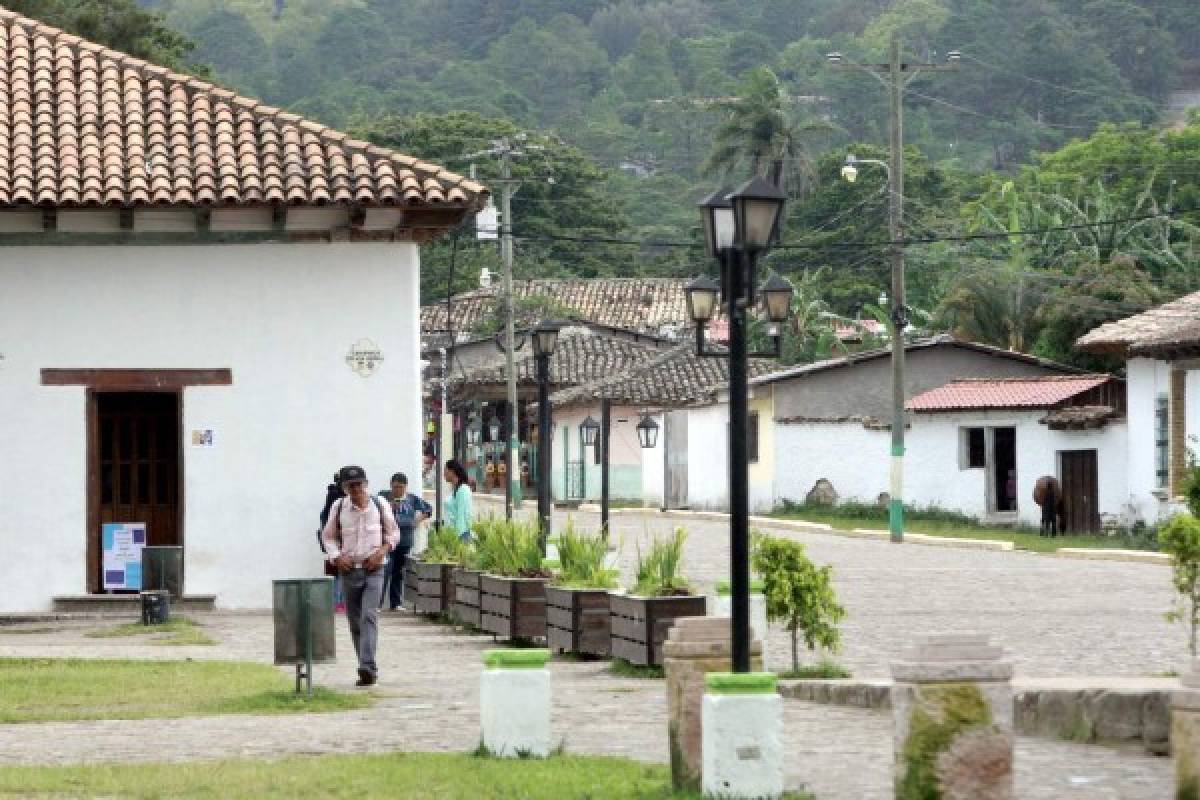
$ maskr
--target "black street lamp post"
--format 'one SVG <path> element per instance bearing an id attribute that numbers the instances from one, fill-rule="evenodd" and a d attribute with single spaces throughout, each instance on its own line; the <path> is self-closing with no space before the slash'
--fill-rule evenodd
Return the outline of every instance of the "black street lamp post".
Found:
<path id="1" fill-rule="evenodd" d="M 549 394 L 549 361 L 555 349 L 561 324 L 547 320 L 540 323 L 535 329 L 532 337 L 537 369 L 538 391 L 538 488 L 539 543 L 543 556 L 546 551 L 546 545 L 551 533 L 552 502 L 551 497 L 552 467 L 552 421 Z"/>
<path id="2" fill-rule="evenodd" d="M 758 257 L 772 246 L 776 239 L 785 198 L 776 185 L 756 176 L 733 193 L 718 191 L 701 202 L 707 253 L 721 264 L 722 279 L 720 284 L 703 277 L 685 287 L 688 309 L 697 327 L 697 354 L 704 356 L 726 356 L 705 348 L 704 328 L 716 313 L 719 292 L 728 319 L 729 399 L 730 528 L 731 546 L 732 664 L 734 672 L 750 672 L 748 470 L 747 450 L 748 408 L 746 315 L 756 304 L 756 269 Z M 778 327 L 790 313 L 792 286 L 775 274 L 762 286 L 763 307 L 772 326 L 773 351 L 753 356 L 775 358 L 781 354 L 781 338 Z"/>
<path id="3" fill-rule="evenodd" d="M 611 418 L 611 401 L 604 397 L 601 401 L 601 422 L 597 423 L 590 415 L 581 423 L 580 428 L 584 446 L 589 448 L 599 445 L 600 449 L 601 475 L 601 536 L 607 540 L 609 525 L 610 488 L 609 441 L 609 430 Z"/>

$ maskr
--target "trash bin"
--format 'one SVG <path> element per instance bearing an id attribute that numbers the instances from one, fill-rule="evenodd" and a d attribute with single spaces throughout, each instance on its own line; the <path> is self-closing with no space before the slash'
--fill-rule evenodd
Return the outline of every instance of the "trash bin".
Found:
<path id="1" fill-rule="evenodd" d="M 170 595 L 166 590 L 150 590 L 140 592 L 141 606 L 141 620 L 143 625 L 153 625 L 164 624 L 169 621 Z"/>
<path id="2" fill-rule="evenodd" d="M 296 669 L 296 691 L 301 692 L 302 682 L 306 682 L 309 695 L 312 687 L 312 663 L 331 663 L 336 659 L 334 613 L 334 578 L 326 577 L 314 579 L 289 579 L 273 581 L 274 655 L 275 665 L 294 665 Z"/>
<path id="3" fill-rule="evenodd" d="M 171 600 L 177 603 L 183 600 L 183 548 L 179 546 L 146 546 L 142 552 L 142 590 L 169 590 Z"/>

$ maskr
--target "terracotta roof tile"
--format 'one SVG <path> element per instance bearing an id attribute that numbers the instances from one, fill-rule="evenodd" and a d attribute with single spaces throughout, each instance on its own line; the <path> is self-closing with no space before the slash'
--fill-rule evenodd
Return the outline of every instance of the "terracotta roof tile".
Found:
<path id="1" fill-rule="evenodd" d="M 563 315 L 609 327 L 654 334 L 691 333 L 691 322 L 687 314 L 683 289 L 685 279 L 661 278 L 608 278 L 602 279 L 579 279 L 514 281 L 514 297 L 519 299 L 544 297 L 564 309 Z M 454 296 L 450 301 L 451 317 L 447 319 L 447 303 L 441 302 L 423 307 L 421 313 L 422 333 L 428 336 L 436 336 L 452 330 L 458 333 L 470 333 L 493 313 L 500 294 L 500 285 L 475 290 Z M 407 178 L 402 178 L 401 185 L 407 192 L 410 185 Z"/>
<path id="2" fill-rule="evenodd" d="M 690 340 L 660 352 L 648 360 L 642 360 L 615 374 L 608 374 L 597 381 L 553 394 L 550 402 L 556 407 L 592 404 L 604 398 L 618 404 L 660 408 L 674 408 L 711 403 L 716 399 L 717 392 L 725 388 L 728 382 L 728 359 L 697 356 L 694 341 Z M 750 359 L 747 371 L 750 377 L 764 374 L 773 366 L 771 361 Z"/>
<path id="3" fill-rule="evenodd" d="M 1112 378 L 1108 375 L 1080 375 L 1076 376 L 1049 376 L 1034 378 L 992 379 L 970 379 L 953 381 L 941 387 L 918 394 L 909 400 L 906 406 L 909 411 L 926 412 L 996 409 L 1049 409 L 1109 382 Z"/>
<path id="4" fill-rule="evenodd" d="M 468 208 L 482 207 L 486 188 L 440 167 L 352 139 L 341 133 L 233 92 L 104 47 L 0 8 L 0 204 L 91 205 L 185 204 L 287 202 L 299 204 L 430 205 L 449 203 Z M 415 184 L 403 185 L 404 175 L 416 178 Z"/>
<path id="5" fill-rule="evenodd" d="M 1076 347 L 1085 351 L 1128 354 L 1131 348 L 1159 341 L 1170 341 L 1175 332 L 1191 327 L 1200 322 L 1200 292 L 1196 292 L 1130 317 L 1101 325 L 1077 340 Z"/>
<path id="6" fill-rule="evenodd" d="M 1054 410 L 1038 421 L 1053 430 L 1073 430 L 1090 429 L 1103 427 L 1110 421 L 1122 418 L 1121 414 L 1110 405 L 1069 407 Z"/>

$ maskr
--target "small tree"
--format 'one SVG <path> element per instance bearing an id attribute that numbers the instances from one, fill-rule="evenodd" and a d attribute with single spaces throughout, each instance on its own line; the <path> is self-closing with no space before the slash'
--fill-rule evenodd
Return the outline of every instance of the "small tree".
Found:
<path id="1" fill-rule="evenodd" d="M 1184 621 L 1188 629 L 1189 651 L 1194 658 L 1197 654 L 1197 633 L 1200 628 L 1200 520 L 1190 514 L 1177 514 L 1159 532 L 1160 548 L 1173 557 L 1172 582 L 1178 594 L 1175 609 L 1166 614 L 1168 621 Z"/>
<path id="2" fill-rule="evenodd" d="M 832 568 L 828 566 L 817 568 L 807 556 L 801 543 L 756 532 L 752 557 L 753 568 L 762 577 L 768 619 L 782 624 L 791 633 L 792 671 L 799 671 L 799 639 L 802 634 L 809 651 L 820 646 L 836 653 L 840 643 L 838 624 L 845 616 L 845 610 L 838 602 L 832 584 Z"/>

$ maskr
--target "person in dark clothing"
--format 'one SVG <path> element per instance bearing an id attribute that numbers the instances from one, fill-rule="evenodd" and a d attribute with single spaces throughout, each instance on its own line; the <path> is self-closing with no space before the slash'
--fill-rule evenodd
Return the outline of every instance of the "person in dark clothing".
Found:
<path id="1" fill-rule="evenodd" d="M 346 495 L 337 479 L 339 474 L 335 471 L 332 481 L 327 487 L 326 495 L 323 508 L 319 515 L 320 525 L 317 531 L 317 540 L 323 554 L 327 551 L 322 536 L 322 531 L 326 525 L 331 508 L 335 502 Z M 335 580 L 334 585 L 335 612 L 342 612 L 345 608 L 341 592 L 341 580 Z M 337 578 L 338 574 L 337 569 L 328 560 L 324 558 L 324 575 Z"/>
<path id="2" fill-rule="evenodd" d="M 396 473 L 390 479 L 391 490 L 380 491 L 380 495 L 390 503 L 400 533 L 398 546 L 391 556 L 388 566 L 389 586 L 386 598 L 381 599 L 391 611 L 395 611 L 403 605 L 403 581 L 404 569 L 413 544 L 416 527 L 432 515 L 433 509 L 421 496 L 408 492 L 408 479 L 404 473 Z"/>

